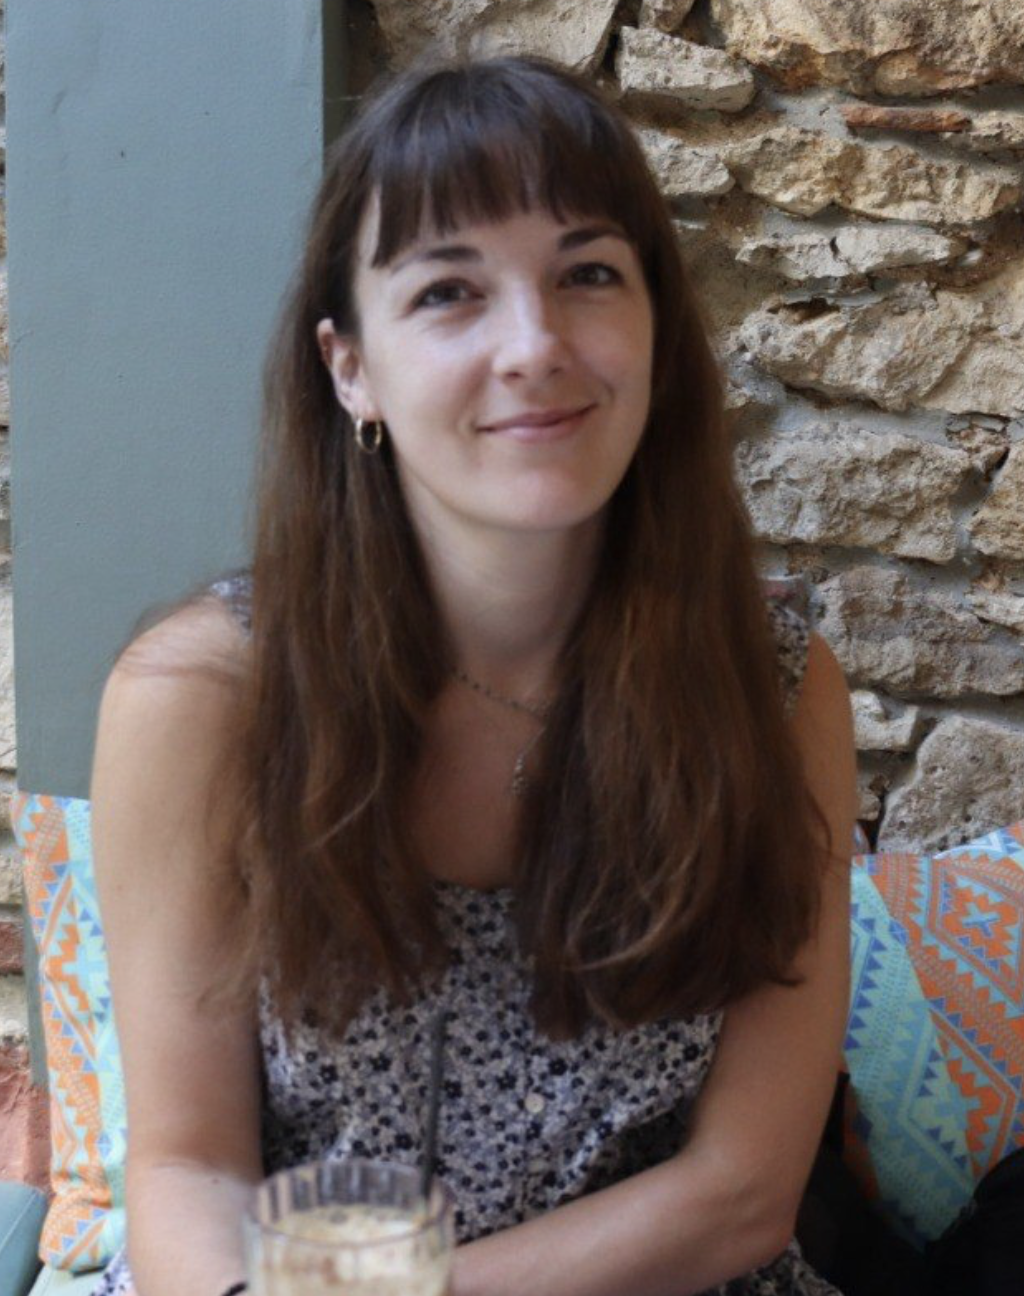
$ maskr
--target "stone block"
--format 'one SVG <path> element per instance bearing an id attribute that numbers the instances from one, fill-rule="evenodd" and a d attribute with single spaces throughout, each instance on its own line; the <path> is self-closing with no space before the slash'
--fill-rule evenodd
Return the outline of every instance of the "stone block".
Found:
<path id="1" fill-rule="evenodd" d="M 856 274 L 838 254 L 831 234 L 825 231 L 810 231 L 805 233 L 782 233 L 776 232 L 754 236 L 743 240 L 736 252 L 737 259 L 742 263 L 773 272 L 793 282 L 804 282 L 811 280 L 849 281 Z"/>
<path id="2" fill-rule="evenodd" d="M 920 746 L 912 776 L 905 786 L 890 792 L 879 840 L 880 849 L 918 849 L 941 850 L 964 843 L 987 832 L 1024 818 L 1024 732 L 988 721 L 956 715 L 943 719 Z"/>
<path id="3" fill-rule="evenodd" d="M 902 0 L 898 3 L 863 4 L 863 0 L 712 0 L 712 13 L 731 52 L 764 69 L 790 90 L 820 84 L 842 87 L 858 94 L 926 96 L 993 83 L 1024 83 L 1024 10 L 1018 0 L 987 0 L 983 3 L 936 3 L 932 0 Z"/>
<path id="4" fill-rule="evenodd" d="M 624 27 L 620 33 L 620 44 L 616 66 L 621 88 L 628 101 L 644 106 L 737 112 L 748 106 L 754 97 L 756 85 L 750 70 L 720 50 L 702 45 L 649 28 Z"/>
<path id="5" fill-rule="evenodd" d="M 913 266 L 943 264 L 960 255 L 966 247 L 966 243 L 920 226 L 883 226 L 857 223 L 838 230 L 822 229 L 771 232 L 745 239 L 738 248 L 737 257 L 741 262 L 772 271 L 794 282 L 826 280 L 835 285 L 864 282 L 864 277 L 893 269 Z"/>
<path id="6" fill-rule="evenodd" d="M 925 109 L 864 104 L 843 104 L 840 110 L 846 125 L 852 129 L 870 129 L 904 131 L 923 133 L 952 133 L 970 129 L 971 117 L 967 114 L 953 109 Z"/>
<path id="7" fill-rule="evenodd" d="M 1005 459 L 1009 448 L 1009 438 L 1004 428 L 990 428 L 975 420 L 969 418 L 963 421 L 955 420 L 947 427 L 946 436 L 952 445 L 965 451 L 971 458 L 976 470 L 983 474 L 987 474 Z"/>
<path id="8" fill-rule="evenodd" d="M 10 800 L 15 791 L 17 786 L 15 777 L 12 773 L 0 771 L 0 834 L 9 832 L 11 827 L 11 811 Z"/>
<path id="9" fill-rule="evenodd" d="M 1017 561 L 1024 560 L 1024 443 L 1018 443 L 1012 447 L 987 499 L 971 519 L 970 530 L 974 543 L 979 550 L 989 556 Z M 1024 371 L 1024 346 L 1018 357 Z"/>
<path id="10" fill-rule="evenodd" d="M 1012 169 L 968 162 L 935 160 L 910 147 L 896 144 L 883 145 L 833 137 L 800 127 L 784 125 L 723 147 L 722 159 L 744 190 L 789 213 L 811 217 L 832 206 L 877 219 L 918 222 L 928 225 L 959 225 L 985 220 L 1018 204 L 1024 191 L 1019 174 Z"/>
<path id="11" fill-rule="evenodd" d="M 972 609 L 981 620 L 1005 627 L 1024 638 L 1024 597 L 1006 590 L 991 590 L 977 584 L 967 593 L 967 600 Z"/>
<path id="12" fill-rule="evenodd" d="M 669 199 L 681 199 L 717 197 L 729 191 L 736 183 L 713 147 L 692 146 L 667 131 L 646 128 L 637 130 L 637 134 L 662 193 Z"/>
<path id="13" fill-rule="evenodd" d="M 48 1096 L 45 1089 L 31 1085 L 29 1054 L 23 1042 L 8 1040 L 0 1043 L 0 1179 L 30 1184 L 44 1191 L 49 1190 L 49 1163 L 50 1149 Z"/>
<path id="14" fill-rule="evenodd" d="M 24 969 L 22 920 L 10 910 L 0 911 L 0 976 L 20 975 Z"/>
<path id="15" fill-rule="evenodd" d="M 859 774 L 857 791 L 858 795 L 858 803 L 856 815 L 858 820 L 870 823 L 877 821 L 881 814 L 881 802 L 879 794 L 873 789 L 868 778 Z"/>
<path id="16" fill-rule="evenodd" d="M 725 372 L 726 378 L 725 400 L 727 410 L 737 416 L 755 412 L 758 414 L 758 427 L 763 426 L 762 412 L 772 413 L 786 398 L 785 388 L 748 362 L 741 351 L 735 349 L 726 358 Z"/>
<path id="17" fill-rule="evenodd" d="M 833 649 L 852 686 L 880 689 L 898 696 L 956 698 L 979 694 L 1006 696 L 1024 692 L 1024 646 L 1010 641 L 1004 633 L 986 624 L 948 592 L 915 588 L 904 574 L 890 569 L 861 566 L 828 578 L 816 588 L 824 610 L 817 627 Z"/>
<path id="18" fill-rule="evenodd" d="M 990 110 L 972 113 L 970 131 L 952 137 L 951 141 L 956 147 L 986 153 L 999 153 L 1006 152 L 1013 154 L 1024 152 L 1024 110 L 1008 110 L 1002 111 Z"/>
<path id="19" fill-rule="evenodd" d="M 488 0 L 375 0 L 375 13 L 393 62 L 404 66 L 429 49 L 439 55 L 522 53 L 542 54 L 563 65 L 582 72 L 593 71 L 600 62 L 610 34 L 617 0 L 590 0 L 577 4 L 566 4 L 559 0 L 540 0 L 528 5 L 493 4 Z"/>
<path id="20" fill-rule="evenodd" d="M 943 264 L 961 255 L 967 247 L 966 242 L 920 226 L 858 224 L 844 227 L 835 234 L 836 253 L 852 270 L 866 274 L 877 274 L 897 268 Z"/>
<path id="21" fill-rule="evenodd" d="M 861 751 L 880 752 L 904 752 L 914 749 L 922 730 L 923 720 L 921 709 L 915 706 L 895 707 L 875 693 L 867 690 L 854 690 L 851 695 L 857 749 Z"/>
<path id="22" fill-rule="evenodd" d="M 971 289 L 930 289 L 927 285 L 911 284 L 883 296 L 868 295 L 862 300 L 768 305 L 751 312 L 739 335 L 752 358 L 771 375 L 794 387 L 816 390 L 832 398 L 868 400 L 886 410 L 906 410 L 916 406 L 958 413 L 984 412 L 1013 419 L 1024 413 L 1024 260 L 1007 266 L 996 278 Z"/>
<path id="23" fill-rule="evenodd" d="M 22 886 L 21 888 L 22 866 L 21 853 L 10 833 L 4 833 L 0 839 L 0 905 L 17 906 L 21 903 Z"/>
<path id="24" fill-rule="evenodd" d="M 950 503 L 972 465 L 966 453 L 897 434 L 875 433 L 850 425 L 825 425 L 791 435 L 741 443 L 736 454 L 737 473 L 753 524 L 760 538 L 779 544 L 799 543 L 867 548 L 942 564 L 956 554 L 957 532 Z"/>
<path id="25" fill-rule="evenodd" d="M 27 1007 L 24 978 L 19 974 L 2 974 L 0 978 L 0 1052 L 5 1045 L 25 1045 L 28 1040 Z"/>
<path id="26" fill-rule="evenodd" d="M 672 33 L 680 27 L 692 8 L 695 0 L 642 0 L 639 17 L 639 27 L 653 27 L 665 32 Z"/>

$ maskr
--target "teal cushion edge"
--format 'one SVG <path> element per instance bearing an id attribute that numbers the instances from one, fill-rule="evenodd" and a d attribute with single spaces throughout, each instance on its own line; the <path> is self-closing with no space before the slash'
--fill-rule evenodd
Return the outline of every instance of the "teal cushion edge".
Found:
<path id="1" fill-rule="evenodd" d="M 84 866 L 75 871 L 75 884 L 81 911 L 89 914 L 97 929 L 102 943 L 102 975 L 94 976 L 94 988 L 101 1001 L 92 1011 L 96 1025 L 96 1060 L 103 1131 L 100 1150 L 113 1202 L 102 1233 L 102 1252 L 108 1259 L 125 1244 L 125 1172 L 127 1157 L 127 1108 L 122 1060 L 110 990 L 105 942 L 93 863 L 91 826 L 92 808 L 90 799 L 63 798 L 69 855 Z"/>
<path id="2" fill-rule="evenodd" d="M 39 1235 L 46 1212 L 46 1198 L 42 1192 L 28 1185 L 11 1182 L 0 1182 L 0 1291 L 6 1296 L 26 1296 L 39 1269 L 38 1251 Z"/>
<path id="3" fill-rule="evenodd" d="M 880 1194 L 879 1207 L 901 1234 L 918 1247 L 941 1234 L 969 1199 L 973 1188 L 966 1138 L 968 1118 L 963 1097 L 951 1079 L 931 1009 L 907 949 L 905 932 L 892 917 L 870 874 L 871 860 L 856 860 L 852 875 L 851 954 L 851 1003 L 844 1052 L 857 1099 L 859 1132 L 867 1143 Z"/>
<path id="4" fill-rule="evenodd" d="M 109 976 L 93 867 L 90 799 L 19 791 L 12 802 L 12 830 L 28 864 L 28 851 L 34 848 L 36 831 L 48 808 L 59 808 L 64 843 L 49 860 L 53 880 L 39 904 L 29 904 L 32 932 L 40 958 L 40 996 L 56 1018 L 63 1020 L 65 997 L 55 997 L 47 972 L 46 932 L 52 945 L 52 904 L 60 901 L 60 921 L 77 926 L 85 955 L 74 968 L 78 992 L 69 1002 L 81 1014 L 83 993 L 88 998 L 88 1014 L 94 1032 L 91 1062 L 98 1086 L 100 1129 L 92 1151 L 79 1141 L 52 1151 L 52 1169 L 59 1191 L 44 1229 L 40 1253 L 46 1262 L 62 1270 L 92 1273 L 96 1265 L 105 1263 L 123 1246 L 125 1234 L 124 1185 L 127 1125 L 123 1072 L 109 988 Z M 107 1182 L 110 1206 L 88 1205 L 93 1189 L 85 1189 L 85 1202 L 70 1204 L 65 1193 L 82 1194 L 83 1185 L 94 1185 L 98 1173 Z M 48 1047 L 47 1056 L 51 1102 L 58 1102 L 66 1087 Z M 63 1128 L 81 1135 L 74 1112 L 63 1121 Z M 81 1027 L 81 1021 L 68 1022 L 72 1037 Z"/>

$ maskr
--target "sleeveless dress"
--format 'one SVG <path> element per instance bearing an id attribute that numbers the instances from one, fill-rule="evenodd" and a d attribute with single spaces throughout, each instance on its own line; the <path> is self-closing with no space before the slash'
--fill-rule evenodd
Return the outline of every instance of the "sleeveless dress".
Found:
<path id="1" fill-rule="evenodd" d="M 262 1150 L 267 1173 L 313 1159 L 361 1155 L 417 1165 L 424 1136 L 431 1020 L 440 1006 L 449 1011 L 437 1170 L 454 1195 L 456 1235 L 461 1243 L 513 1225 L 668 1159 L 685 1141 L 688 1114 L 712 1063 L 723 1017 L 721 1012 L 658 1021 L 622 1031 L 593 1023 L 575 1040 L 552 1042 L 536 1032 L 528 1009 L 532 968 L 516 947 L 513 919 L 515 896 L 510 888 L 486 892 L 441 880 L 433 883 L 439 923 L 452 957 L 439 986 L 407 1008 L 393 1005 L 382 990 L 367 1000 L 339 1044 L 320 1030 L 310 1014 L 298 1028 L 290 1048 L 266 985 L 259 992 L 259 1025 L 263 1070 Z M 772 1264 L 713 1289 L 714 1296 L 841 1296 L 834 1287 L 810 1269 L 794 1240 Z M 791 710 L 806 667 L 808 626 L 796 613 L 769 597 L 768 610 L 778 646 L 780 677 Z M 250 580 L 244 571 L 211 586 L 247 628 Z M 108 1267 L 93 1296 L 119 1296 L 130 1288 L 130 1273 L 123 1252 Z"/>

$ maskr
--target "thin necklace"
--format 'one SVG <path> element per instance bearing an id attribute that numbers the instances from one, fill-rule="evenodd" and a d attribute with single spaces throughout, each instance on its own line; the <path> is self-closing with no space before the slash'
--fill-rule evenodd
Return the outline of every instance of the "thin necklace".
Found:
<path id="1" fill-rule="evenodd" d="M 537 720 L 546 721 L 553 705 L 551 702 L 540 704 L 521 701 L 495 691 L 487 685 L 476 680 L 459 668 L 453 668 L 452 673 L 455 679 L 467 687 L 488 698 L 518 712 L 529 715 Z"/>
<path id="2" fill-rule="evenodd" d="M 519 799 L 525 796 L 530 786 L 531 780 L 526 769 L 527 758 L 545 731 L 547 719 L 554 703 L 537 704 L 524 702 L 507 696 L 474 679 L 461 669 L 453 667 L 452 675 L 460 683 L 490 700 L 522 714 L 526 714 L 541 723 L 541 728 L 517 755 L 508 787 L 511 794 Z"/>

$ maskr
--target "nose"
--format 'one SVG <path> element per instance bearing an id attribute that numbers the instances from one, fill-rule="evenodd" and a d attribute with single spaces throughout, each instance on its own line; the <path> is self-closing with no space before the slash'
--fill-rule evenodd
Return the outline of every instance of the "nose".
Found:
<path id="1" fill-rule="evenodd" d="M 566 367 L 569 351 L 566 326 L 558 306 L 546 293 L 531 290 L 516 293 L 498 314 L 495 323 L 494 368 L 497 375 L 503 379 L 533 381 L 542 380 L 560 372 Z"/>

